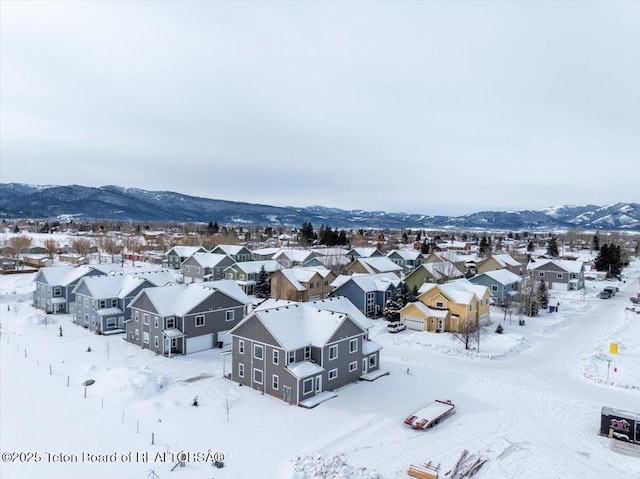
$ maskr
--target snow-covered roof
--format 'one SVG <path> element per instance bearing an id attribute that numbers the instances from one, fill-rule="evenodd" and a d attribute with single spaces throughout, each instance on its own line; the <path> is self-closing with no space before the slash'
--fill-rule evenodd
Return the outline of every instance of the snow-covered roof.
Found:
<path id="1" fill-rule="evenodd" d="M 325 278 L 332 272 L 324 267 L 296 267 L 294 268 L 282 269 L 281 272 L 296 289 L 298 291 L 305 291 L 306 287 L 301 283 L 308 283 L 317 273 L 323 278 Z"/>
<path id="2" fill-rule="evenodd" d="M 178 338 L 184 336 L 184 334 L 180 329 L 176 328 L 167 328 L 169 329 L 164 329 L 162 332 L 165 337 L 170 338 Z"/>
<path id="3" fill-rule="evenodd" d="M 354 253 L 360 257 L 371 257 L 373 254 L 380 253 L 378 249 L 374 247 L 355 247 L 350 250 L 350 253 Z"/>
<path id="4" fill-rule="evenodd" d="M 112 307 L 110 308 L 106 308 L 97 310 L 97 314 L 101 316 L 107 316 L 123 314 L 123 312 L 121 308 L 116 307 Z"/>
<path id="5" fill-rule="evenodd" d="M 274 260 L 264 260 L 262 261 L 256 261 L 238 262 L 233 265 L 226 268 L 225 271 L 229 269 L 239 269 L 248 274 L 255 274 L 259 273 L 262 267 L 264 266 L 266 272 L 271 273 L 276 271 L 282 269 L 282 265 Z"/>
<path id="6" fill-rule="evenodd" d="M 463 276 L 461 272 L 451 262 L 447 261 L 442 261 L 438 262 L 423 263 L 417 268 L 424 268 L 434 279 L 439 280 L 445 278 L 457 278 Z"/>
<path id="7" fill-rule="evenodd" d="M 368 355 L 376 352 L 381 350 L 382 346 L 375 342 L 370 340 L 364 340 L 363 343 L 362 347 L 362 351 L 364 355 Z"/>
<path id="8" fill-rule="evenodd" d="M 402 267 L 397 265 L 386 256 L 380 257 L 357 258 L 356 261 L 362 265 L 367 272 L 373 274 L 383 272 L 392 272 L 396 271 L 398 272 L 402 271 Z"/>
<path id="9" fill-rule="evenodd" d="M 279 252 L 282 248 L 274 247 L 269 247 L 271 248 L 266 248 L 256 249 L 252 251 L 253 255 L 260 256 L 267 256 L 271 255 L 272 256 Z"/>
<path id="10" fill-rule="evenodd" d="M 317 374 L 324 372 L 325 369 L 318 364 L 307 360 L 291 364 L 286 367 L 296 378 L 301 379 Z"/>
<path id="11" fill-rule="evenodd" d="M 123 271 L 121 266 L 117 264 L 109 264 L 105 263 L 100 265 L 63 266 L 54 266 L 41 268 L 34 279 L 38 280 L 41 276 L 47 284 L 52 285 L 66 286 L 72 284 L 93 271 L 98 271 L 104 274 L 107 274 L 114 271 L 119 272 Z"/>
<path id="12" fill-rule="evenodd" d="M 206 253 L 200 253 L 200 252 L 192 255 L 190 258 L 191 259 L 201 266 L 207 268 L 215 267 L 217 265 L 224 259 L 230 257 L 226 254 Z"/>
<path id="13" fill-rule="evenodd" d="M 387 254 L 387 258 L 394 254 L 400 256 L 402 259 L 412 261 L 410 260 L 415 260 L 423 254 L 421 252 L 414 249 L 396 249 L 391 251 Z"/>
<path id="14" fill-rule="evenodd" d="M 420 311 L 424 316 L 429 317 L 442 318 L 446 318 L 448 312 L 445 310 L 432 309 L 420 301 L 415 301 L 417 302 L 408 303 L 407 306 L 412 305 Z"/>
<path id="15" fill-rule="evenodd" d="M 476 275 L 473 279 L 484 275 L 503 285 L 507 285 L 521 282 L 522 278 L 516 274 L 515 274 L 510 271 L 505 269 L 495 270 Z"/>
<path id="16" fill-rule="evenodd" d="M 526 269 L 531 270 L 544 269 L 543 267 L 550 264 L 555 264 L 560 268 L 568 272 L 573 273 L 580 273 L 584 267 L 584 263 L 580 261 L 565 260 L 543 259 L 536 259 L 538 260 L 528 262 Z"/>
<path id="17" fill-rule="evenodd" d="M 331 286 L 336 289 L 351 281 L 358 285 L 364 292 L 376 291 L 386 291 L 391 286 L 398 287 L 401 281 L 399 277 L 393 273 L 365 274 L 359 274 L 358 273 L 351 275 L 339 275 L 331 284 Z"/>
<path id="18" fill-rule="evenodd" d="M 337 296 L 335 297 L 327 298 L 311 302 L 309 304 L 315 305 L 320 309 L 347 314 L 360 325 L 364 329 L 370 329 L 374 324 L 371 319 L 366 317 L 349 299 L 343 296 Z"/>
<path id="19" fill-rule="evenodd" d="M 199 246 L 174 246 L 164 255 L 168 255 L 172 251 L 180 257 L 185 257 L 185 258 L 189 257 L 197 252 L 202 250 L 203 248 Z"/>
<path id="20" fill-rule="evenodd" d="M 491 256 L 501 265 L 501 266 L 506 267 L 507 265 L 516 267 L 521 266 L 521 263 L 520 263 L 513 258 L 508 254 L 495 254 Z"/>
<path id="21" fill-rule="evenodd" d="M 215 247 L 214 250 L 219 249 L 229 256 L 233 256 L 236 255 L 242 251 L 245 247 L 241 245 L 234 245 L 220 244 Z"/>

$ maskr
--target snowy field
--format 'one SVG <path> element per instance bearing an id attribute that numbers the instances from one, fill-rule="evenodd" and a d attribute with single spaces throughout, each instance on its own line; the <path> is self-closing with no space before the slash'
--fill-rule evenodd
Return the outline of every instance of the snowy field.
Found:
<path id="1" fill-rule="evenodd" d="M 488 461 L 473 478 L 487 479 L 592 478 L 640 478 L 640 458 L 610 451 L 610 440 L 598 435 L 602 405 L 640 412 L 640 314 L 630 311 L 628 297 L 640 290 L 639 270 L 634 267 L 617 295 L 606 301 L 596 297 L 606 282 L 587 282 L 586 294 L 551 291 L 551 304 L 560 303 L 558 313 L 543 312 L 520 327 L 516 316 L 504 320 L 501 310 L 492 310 L 492 325 L 486 328 L 478 350 L 468 351 L 450 335 L 408 331 L 387 334 L 384 321 L 378 319 L 370 337 L 384 346 L 380 366 L 391 374 L 375 381 L 357 383 L 338 390 L 338 396 L 310 410 L 292 406 L 222 378 L 224 360 L 219 349 L 167 359 L 127 343 L 119 336 L 98 336 L 72 323 L 69 315 L 46 315 L 30 306 L 33 275 L 0 276 L 0 369 L 0 445 L 3 455 L 0 472 L 2 479 L 147 478 L 203 479 L 286 478 L 405 478 L 409 464 L 442 463 L 441 478 L 464 451 Z M 457 411 L 431 430 L 417 431 L 403 425 L 404 418 L 436 399 L 451 399 Z M 189 453 L 185 467 L 174 468 L 179 452 Z M 211 462 L 223 456 L 224 468 L 213 467 Z M 610 343 L 618 344 L 619 354 L 609 354 Z M 494 333 L 497 323 L 503 324 L 505 334 Z M 82 383 L 90 378 L 96 383 L 85 388 Z"/>

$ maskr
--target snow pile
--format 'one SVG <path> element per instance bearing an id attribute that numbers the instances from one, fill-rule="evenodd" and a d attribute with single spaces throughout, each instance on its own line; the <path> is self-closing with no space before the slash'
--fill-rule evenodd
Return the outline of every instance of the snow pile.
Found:
<path id="1" fill-rule="evenodd" d="M 292 461 L 293 467 L 292 479 L 313 479 L 317 478 L 338 479 L 379 479 L 379 474 L 365 467 L 352 467 L 347 464 L 343 456 L 339 455 L 327 455 L 316 453 L 303 456 L 298 456 Z"/>
<path id="2" fill-rule="evenodd" d="M 59 321 L 53 315 L 38 314 L 34 314 L 27 317 L 26 321 L 33 325 L 48 325 L 55 324 Z"/>
<path id="3" fill-rule="evenodd" d="M 147 367 L 139 368 L 119 368 L 107 369 L 103 374 L 99 375 L 99 380 L 96 381 L 96 385 L 102 384 L 102 389 L 109 390 L 111 393 L 116 392 L 122 393 L 128 399 L 132 399 L 136 400 L 153 398 L 158 396 L 162 389 L 167 384 L 167 379 L 164 375 L 156 373 Z"/>

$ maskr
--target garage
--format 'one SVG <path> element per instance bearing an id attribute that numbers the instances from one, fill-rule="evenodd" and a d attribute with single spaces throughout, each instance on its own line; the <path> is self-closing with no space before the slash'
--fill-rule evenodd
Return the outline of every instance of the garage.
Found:
<path id="1" fill-rule="evenodd" d="M 425 319 L 405 316 L 404 318 L 404 322 L 408 329 L 423 331 L 425 330 Z"/>
<path id="2" fill-rule="evenodd" d="M 213 333 L 190 338 L 186 338 L 186 354 L 189 354 L 213 348 Z"/>

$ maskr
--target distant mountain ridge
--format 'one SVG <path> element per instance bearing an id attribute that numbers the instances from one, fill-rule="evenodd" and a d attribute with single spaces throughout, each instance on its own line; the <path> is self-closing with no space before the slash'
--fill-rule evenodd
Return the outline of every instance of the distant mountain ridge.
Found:
<path id="1" fill-rule="evenodd" d="M 335 228 L 403 228 L 447 229 L 511 230 L 595 229 L 640 231 L 640 203 L 618 203 L 606 206 L 587 205 L 581 206 L 563 206 L 538 210 L 510 211 L 486 211 L 460 216 L 434 216 L 396 212 L 349 210 L 319 206 L 310 206 L 302 208 L 274 206 L 196 197 L 168 191 L 153 191 L 110 185 L 100 187 L 31 185 L 15 183 L 0 183 L 0 218 L 20 218 L 47 219 L 72 217 L 77 220 L 115 220 L 149 222 L 160 221 L 185 222 L 203 222 L 216 221 L 220 224 L 233 225 L 281 225 L 298 226 L 309 220 L 314 226 L 329 225 Z"/>

